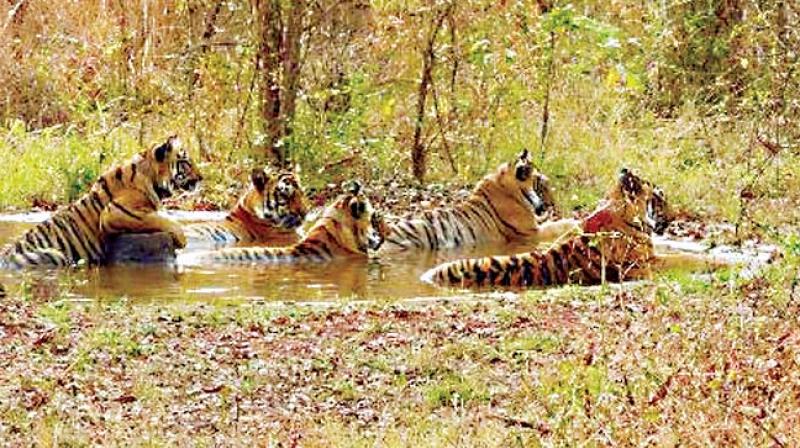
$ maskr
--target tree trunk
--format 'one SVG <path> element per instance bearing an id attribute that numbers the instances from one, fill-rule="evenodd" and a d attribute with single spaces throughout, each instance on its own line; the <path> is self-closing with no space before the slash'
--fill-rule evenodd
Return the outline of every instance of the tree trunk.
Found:
<path id="1" fill-rule="evenodd" d="M 261 115 L 264 122 L 266 136 L 265 149 L 268 157 L 278 166 L 286 166 L 291 157 L 283 140 L 292 133 L 292 124 L 295 112 L 297 92 L 299 84 L 301 46 L 304 33 L 304 18 L 309 6 L 305 1 L 282 2 L 278 0 L 254 0 L 259 20 L 260 31 L 261 91 Z"/>
<path id="2" fill-rule="evenodd" d="M 426 171 L 426 149 L 422 141 L 422 130 L 424 122 L 425 107 L 428 90 L 431 78 L 432 63 L 428 57 L 424 57 L 422 76 L 419 87 L 417 105 L 416 109 L 417 115 L 414 132 L 414 139 L 412 149 L 412 168 L 414 177 L 420 182 L 423 182 Z"/>
<path id="3" fill-rule="evenodd" d="M 200 123 L 206 120 L 199 119 L 206 112 L 194 103 L 196 89 L 201 77 L 201 71 L 198 66 L 204 58 L 211 46 L 211 40 L 216 32 L 216 23 L 222 8 L 224 0 L 218 0 L 215 5 L 206 16 L 204 30 L 201 37 L 201 41 L 199 51 L 191 55 L 191 64 L 193 68 L 191 72 L 191 76 L 189 84 L 188 101 L 192 106 L 192 125 L 198 144 L 201 159 L 207 161 L 211 158 L 204 140 L 205 134 L 209 131 Z"/>
<path id="4" fill-rule="evenodd" d="M 256 0 L 256 7 L 259 18 L 261 65 L 259 69 L 262 74 L 261 93 L 261 114 L 264 124 L 266 134 L 265 151 L 270 159 L 281 164 L 283 163 L 282 156 L 279 145 L 283 136 L 283 127 L 281 121 L 281 86 L 280 82 L 282 66 L 281 61 L 281 54 L 283 35 L 281 7 L 279 0 Z"/>
<path id="5" fill-rule="evenodd" d="M 418 98 L 416 110 L 417 114 L 415 125 L 412 149 L 412 169 L 414 177 L 420 182 L 423 181 L 426 173 L 427 165 L 426 161 L 427 151 L 422 140 L 422 134 L 427 96 L 432 79 L 432 72 L 435 61 L 435 55 L 434 48 L 437 37 L 445 19 L 448 15 L 453 4 L 450 4 L 436 16 L 423 55 L 423 61 L 422 74 L 418 91 Z"/>
<path id="6" fill-rule="evenodd" d="M 286 13 L 282 54 L 283 72 L 283 78 L 280 116 L 283 138 L 292 135 L 292 126 L 295 110 L 300 68 L 300 57 L 301 41 L 303 30 L 303 20 L 304 8 L 302 3 L 291 2 Z M 288 148 L 284 145 L 280 148 L 280 162 L 284 167 L 290 160 L 290 156 L 287 152 Z"/>
<path id="7" fill-rule="evenodd" d="M 23 60 L 23 47 L 18 42 L 20 35 L 20 30 L 23 26 L 25 14 L 29 3 L 25 0 L 7 0 L 10 7 L 2 29 L 0 29 L 0 38 L 5 39 L 4 35 L 6 30 L 10 30 L 10 36 L 7 40 L 12 47 L 13 58 L 17 61 Z"/>

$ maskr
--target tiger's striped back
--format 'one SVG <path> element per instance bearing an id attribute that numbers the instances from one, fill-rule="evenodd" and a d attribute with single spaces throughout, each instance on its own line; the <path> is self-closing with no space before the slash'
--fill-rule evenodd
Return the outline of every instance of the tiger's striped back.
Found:
<path id="1" fill-rule="evenodd" d="M 582 233 L 574 236 L 567 235 L 544 252 L 535 251 L 507 256 L 496 256 L 459 260 L 442 264 L 424 273 L 421 279 L 429 283 L 462 287 L 511 287 L 522 288 L 574 284 L 586 285 L 641 277 L 649 272 L 649 266 L 655 255 L 650 234 L 653 229 L 663 231 L 669 218 L 663 193 L 624 169 L 616 187 L 611 190 L 599 208 L 582 222 Z"/>
<path id="2" fill-rule="evenodd" d="M 251 185 L 223 221 L 191 224 L 184 228 L 190 244 L 198 245 L 211 243 L 216 246 L 223 246 L 241 243 L 293 244 L 299 237 L 296 230 L 303 221 L 307 213 L 307 199 L 295 175 L 290 172 L 282 172 L 276 175 L 256 168 L 251 174 Z"/>
<path id="3" fill-rule="evenodd" d="M 7 267 L 18 268 L 31 265 L 38 266 L 64 267 L 82 260 L 88 263 L 100 263 L 103 258 L 103 242 L 98 231 L 101 211 L 111 202 L 111 196 L 102 189 L 93 189 L 77 201 L 58 211 L 49 219 L 26 231 L 19 239 L 4 248 L 1 256 Z"/>
<path id="4" fill-rule="evenodd" d="M 382 251 L 386 252 L 408 250 L 435 250 L 477 246 L 495 242 L 528 241 L 535 237 L 539 223 L 547 218 L 548 212 L 554 208 L 553 198 L 547 178 L 534 169 L 527 150 L 521 153 L 514 165 L 506 163 L 500 166 L 496 172 L 487 176 L 479 183 L 466 201 L 453 208 L 441 208 L 426 212 L 420 217 L 409 219 L 388 219 L 389 233 Z"/>
<path id="5" fill-rule="evenodd" d="M 301 241 L 294 245 L 285 247 L 249 247 L 227 248 L 211 251 L 190 252 L 179 256 L 177 262 L 184 265 L 195 265 L 211 263 L 258 264 L 283 263 L 327 262 L 340 257 L 367 257 L 369 250 L 377 250 L 383 241 L 381 217 L 375 213 L 360 184 L 355 183 L 349 193 L 341 196 L 332 204 L 327 207 L 321 216 Z"/>
<path id="6" fill-rule="evenodd" d="M 630 235 L 619 233 L 584 234 L 556 244 L 544 252 L 535 251 L 508 256 L 497 256 L 459 260 L 442 264 L 422 275 L 422 280 L 430 283 L 468 288 L 495 287 L 514 287 L 519 288 L 542 287 L 571 284 L 586 285 L 598 284 L 605 281 L 616 282 L 639 275 L 649 262 L 650 257 L 636 255 L 648 243 Z"/>
<path id="7" fill-rule="evenodd" d="M 215 246 L 226 246 L 244 243 L 290 244 L 296 241 L 299 237 L 296 231 L 285 229 L 272 222 L 259 219 L 247 211 L 235 206 L 222 221 L 197 223 L 190 224 L 185 227 L 187 237 L 191 246 L 198 246 L 211 243 Z"/>

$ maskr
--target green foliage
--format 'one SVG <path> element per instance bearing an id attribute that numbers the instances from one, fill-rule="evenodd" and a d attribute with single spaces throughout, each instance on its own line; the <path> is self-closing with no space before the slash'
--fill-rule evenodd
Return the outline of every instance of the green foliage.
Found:
<path id="1" fill-rule="evenodd" d="M 449 374 L 440 380 L 433 383 L 424 391 L 424 395 L 429 406 L 433 408 L 444 407 L 461 407 L 475 403 L 488 402 L 490 398 L 489 394 L 485 386 L 477 382 L 474 378 L 470 378 L 455 374 Z"/>
<path id="2" fill-rule="evenodd" d="M 541 169 L 553 178 L 563 210 L 591 207 L 619 165 L 635 166 L 665 188 L 680 210 L 713 218 L 776 224 L 793 219 L 775 212 L 775 199 L 797 200 L 800 183 L 796 169 L 800 110 L 792 100 L 800 90 L 798 9 L 792 2 L 666 2 L 522 1 L 501 3 L 472 0 L 455 3 L 434 42 L 430 94 L 424 108 L 421 140 L 427 151 L 429 182 L 473 182 L 523 147 L 542 151 Z M 72 2 L 58 11 L 45 5 L 10 25 L 11 45 L 0 47 L 3 103 L 0 119 L 0 207 L 25 207 L 34 199 L 60 203 L 77 197 L 104 168 L 168 133 L 178 132 L 201 157 L 207 182 L 202 194 L 213 202 L 226 204 L 253 164 L 265 162 L 266 131 L 261 109 L 262 79 L 259 26 L 247 1 L 226 1 L 211 23 L 214 3 L 182 1 L 173 10 L 111 7 L 102 15 L 86 2 Z M 302 169 L 305 183 L 316 188 L 355 176 L 373 182 L 408 174 L 424 48 L 438 11 L 447 10 L 445 1 L 349 3 L 335 6 L 326 0 L 309 9 L 302 43 L 297 103 L 290 133 L 279 142 Z M 549 101 L 548 133 L 543 148 L 539 148 L 545 100 Z M 144 13 L 160 25 L 156 28 L 132 26 L 144 22 Z M 743 205 L 742 191 L 756 199 Z"/>
<path id="3" fill-rule="evenodd" d="M 34 197 L 51 203 L 77 199 L 91 185 L 112 160 L 118 162 L 140 149 L 133 136 L 119 128 L 110 131 L 107 135 L 85 134 L 73 129 L 63 130 L 57 127 L 29 133 L 21 121 L 10 121 L 0 132 L 6 136 L 0 142 L 0 162 L 3 174 L 0 178 L 0 203 L 9 206 L 26 207 Z"/>

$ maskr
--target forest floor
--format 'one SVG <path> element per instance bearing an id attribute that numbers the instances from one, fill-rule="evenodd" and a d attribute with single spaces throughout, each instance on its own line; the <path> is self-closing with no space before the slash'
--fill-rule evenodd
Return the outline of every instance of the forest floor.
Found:
<path id="1" fill-rule="evenodd" d="M 123 300 L 115 303 L 77 303 L 59 299 L 58 292 L 37 291 L 0 300 L 0 439 L 10 446 L 161 445 L 380 446 L 507 446 L 604 444 L 676 446 L 681 440 L 703 445 L 794 446 L 800 439 L 800 287 L 783 287 L 798 273 L 774 266 L 761 278 L 744 282 L 722 274 L 709 281 L 686 278 L 662 278 L 650 284 L 589 290 L 571 287 L 542 292 L 419 303 L 344 303 L 314 307 L 263 303 L 131 305 Z"/>

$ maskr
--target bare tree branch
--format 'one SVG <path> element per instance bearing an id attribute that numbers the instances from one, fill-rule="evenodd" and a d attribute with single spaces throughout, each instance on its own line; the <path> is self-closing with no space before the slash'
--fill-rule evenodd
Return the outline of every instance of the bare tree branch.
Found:
<path id="1" fill-rule="evenodd" d="M 445 19 L 453 7 L 453 3 L 449 3 L 446 7 L 437 14 L 430 32 L 423 55 L 423 63 L 422 74 L 418 91 L 418 97 L 416 109 L 417 117 L 415 122 L 413 146 L 412 147 L 412 164 L 413 174 L 416 179 L 421 182 L 424 180 L 426 169 L 426 148 L 422 141 L 422 131 L 424 123 L 425 106 L 430 84 L 432 81 L 432 72 L 435 61 L 435 50 L 434 48 L 437 37 Z"/>

